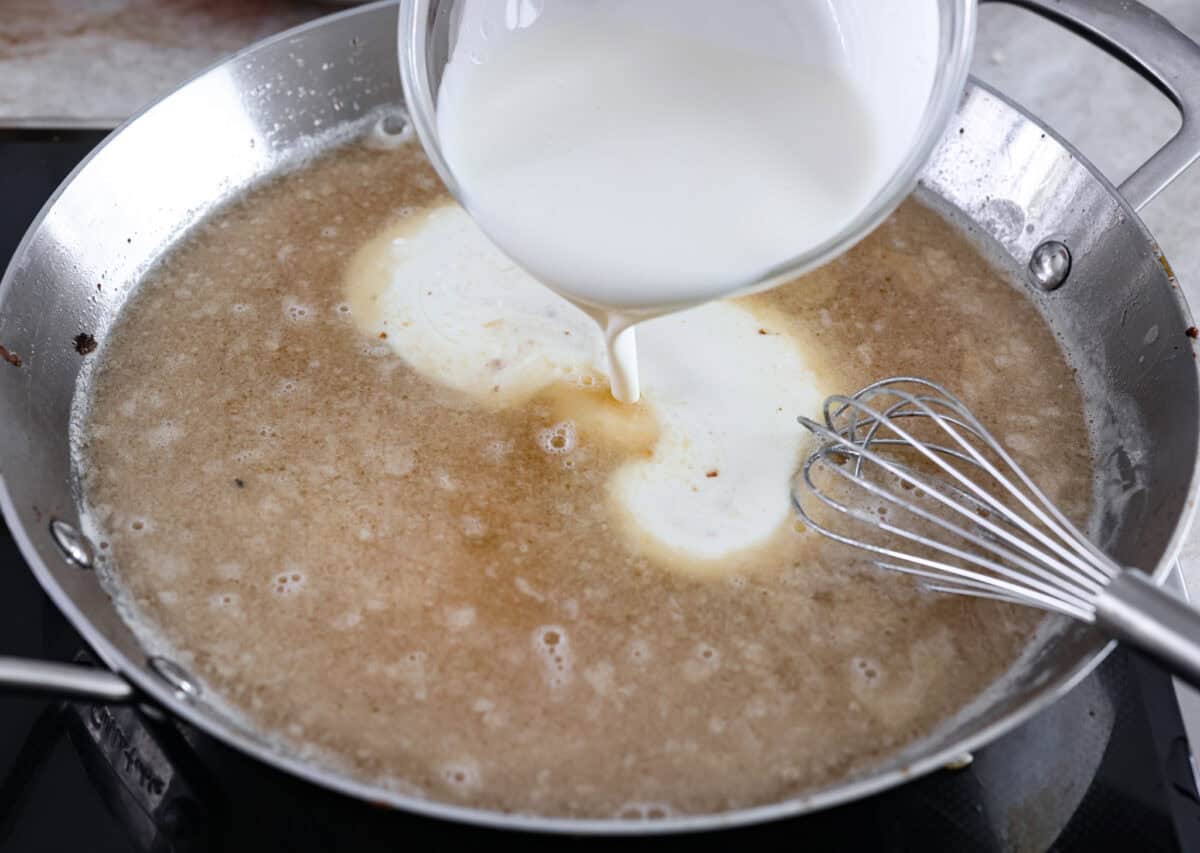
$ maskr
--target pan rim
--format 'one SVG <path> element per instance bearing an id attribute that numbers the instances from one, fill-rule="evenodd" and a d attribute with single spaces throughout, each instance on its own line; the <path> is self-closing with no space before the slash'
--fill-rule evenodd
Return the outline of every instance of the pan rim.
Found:
<path id="1" fill-rule="evenodd" d="M 18 547 L 40 585 L 108 667 L 124 677 L 163 708 L 220 741 L 260 761 L 318 785 L 363 800 L 438 819 L 486 827 L 529 832 L 615 836 L 668 834 L 727 829 L 792 817 L 861 799 L 939 769 L 964 751 L 972 751 L 1010 731 L 1074 687 L 1108 656 L 1117 643 L 1097 641 L 1096 651 L 1084 657 L 1075 667 L 1040 686 L 1024 704 L 946 748 L 924 755 L 903 766 L 879 772 L 865 771 L 866 775 L 802 796 L 766 805 L 717 813 L 669 817 L 648 821 L 631 821 L 614 818 L 584 819 L 511 814 L 404 795 L 292 757 L 200 707 L 177 699 L 170 687 L 123 653 L 95 626 L 53 576 L 39 555 L 26 526 L 21 523 L 7 481 L 0 475 L 0 505 Z M 177 91 L 213 71 L 263 49 L 350 16 L 376 14 L 396 5 L 388 0 L 322 17 L 257 43 L 209 67 L 117 127 L 67 176 L 41 209 L 17 247 L 0 284 L 0 295 L 16 285 L 14 270 L 49 213 L 69 185 L 118 134 Z M 984 91 L 1037 127 L 1080 162 L 1118 204 L 1143 235 L 1149 247 L 1161 257 L 1156 241 L 1126 200 L 1072 145 L 1002 94 L 971 77 L 967 87 L 967 98 L 975 90 Z M 1166 545 L 1164 556 L 1152 576 L 1160 584 L 1172 569 L 1193 522 L 1200 472 L 1194 457 L 1182 515 Z M 1190 322 L 1191 314 L 1180 288 L 1171 288 L 1180 314 Z M 1193 377 L 1200 388 L 1199 369 Z"/>

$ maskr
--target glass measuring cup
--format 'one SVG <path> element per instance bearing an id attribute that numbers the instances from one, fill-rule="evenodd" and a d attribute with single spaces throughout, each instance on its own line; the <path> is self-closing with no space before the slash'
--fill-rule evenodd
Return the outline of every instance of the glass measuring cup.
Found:
<path id="1" fill-rule="evenodd" d="M 704 300 L 624 306 L 623 325 L 713 298 L 743 294 L 773 286 L 811 269 L 846 251 L 879 224 L 905 197 L 952 116 L 965 81 L 974 36 L 975 0 L 917 0 L 879 5 L 875 0 L 760 0 L 751 6 L 725 7 L 722 37 L 738 38 L 737 21 L 752 16 L 778 16 L 781 25 L 767 49 L 788 49 L 787 38 L 800 34 L 807 6 L 819 7 L 822 16 L 834 15 L 839 43 L 856 90 L 868 101 L 883 130 L 886 150 L 867 202 L 830 236 L 720 285 L 720 291 L 704 293 Z M 399 23 L 399 53 L 402 81 L 413 124 L 429 158 L 450 192 L 472 213 L 476 213 L 441 144 L 437 118 L 438 91 L 450 60 L 468 55 L 472 62 L 487 51 L 520 49 L 520 33 L 538 25 L 548 9 L 555 14 L 562 0 L 402 0 Z M 684 0 L 640 0 L 636 9 L 662 12 L 664 21 L 697 16 L 696 6 Z M 598 316 L 604 309 L 560 290 L 568 298 Z M 753 30 L 759 37 L 771 28 Z M 602 0 L 620 6 L 623 0 Z"/>

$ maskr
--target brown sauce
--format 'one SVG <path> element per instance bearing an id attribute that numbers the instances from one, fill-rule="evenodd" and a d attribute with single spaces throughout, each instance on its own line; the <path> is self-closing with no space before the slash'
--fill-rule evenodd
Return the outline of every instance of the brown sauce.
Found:
<path id="1" fill-rule="evenodd" d="M 81 449 L 83 490 L 117 581 L 139 615 L 210 688 L 297 754 L 398 790 L 495 809 L 583 818 L 709 812 L 779 801 L 870 766 L 959 710 L 1004 672 L 1028 641 L 1038 617 L 1012 607 L 939 597 L 790 528 L 714 576 L 680 573 L 618 534 L 602 492 L 606 474 L 648 441 L 598 443 L 569 471 L 535 439 L 556 421 L 561 400 L 550 393 L 517 410 L 486 410 L 417 376 L 384 343 L 356 332 L 341 281 L 350 256 L 405 209 L 436 203 L 441 190 L 415 146 L 384 152 L 351 144 L 249 195 L 205 224 L 145 280 L 103 348 Z M 846 391 L 892 373 L 927 375 L 957 390 L 1076 516 L 1088 510 L 1090 463 L 1081 399 L 1058 343 L 1032 306 L 937 214 L 911 201 L 850 254 L 805 278 L 744 302 L 788 319 L 781 332 L 805 338 L 822 371 Z M 577 442 L 590 446 L 586 421 Z"/>

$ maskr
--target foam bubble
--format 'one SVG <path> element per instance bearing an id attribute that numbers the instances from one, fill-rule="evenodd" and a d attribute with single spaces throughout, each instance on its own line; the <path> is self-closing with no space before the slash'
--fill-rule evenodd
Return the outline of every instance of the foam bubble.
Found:
<path id="1" fill-rule="evenodd" d="M 444 782 L 461 794 L 466 794 L 477 790 L 482 784 L 482 772 L 477 761 L 469 757 L 465 757 L 443 763 L 438 769 L 439 774 Z"/>
<path id="2" fill-rule="evenodd" d="M 1035 442 L 1026 435 L 1019 433 L 1009 433 L 1004 436 L 1004 443 L 1009 449 L 1018 453 L 1027 453 L 1033 450 Z"/>
<path id="3" fill-rule="evenodd" d="M 585 669 L 583 673 L 584 679 L 593 690 L 600 696 L 605 696 L 613 691 L 615 670 L 612 664 L 606 661 L 602 661 Z"/>
<path id="4" fill-rule="evenodd" d="M 236 612 L 240 610 L 240 597 L 237 592 L 229 591 L 224 591 L 213 594 L 209 598 L 208 603 L 210 608 L 214 610 Z"/>
<path id="5" fill-rule="evenodd" d="M 184 429 L 174 421 L 168 420 L 146 430 L 144 435 L 147 442 L 153 449 L 163 450 L 183 437 L 185 433 Z"/>
<path id="6" fill-rule="evenodd" d="M 296 392 L 299 386 L 299 382 L 295 379 L 288 378 L 280 381 L 277 385 L 275 391 L 276 395 L 281 396 L 289 396 Z"/>
<path id="7" fill-rule="evenodd" d="M 400 681 L 410 688 L 413 698 L 419 701 L 425 701 L 428 696 L 428 690 L 425 663 L 427 656 L 423 651 L 413 650 L 404 655 L 401 659 L 384 667 L 384 673 L 390 678 Z"/>
<path id="8" fill-rule="evenodd" d="M 752 642 L 744 645 L 741 649 L 741 653 L 744 658 L 752 663 L 759 664 L 765 663 L 767 659 L 767 654 L 763 644 Z"/>
<path id="9" fill-rule="evenodd" d="M 638 821 L 659 820 L 672 816 L 673 810 L 668 804 L 657 802 L 626 802 L 613 814 L 617 819 Z"/>
<path id="10" fill-rule="evenodd" d="M 153 554 L 153 573 L 158 580 L 169 582 L 188 576 L 191 572 L 191 565 L 188 560 L 178 554 L 166 553 Z"/>
<path id="11" fill-rule="evenodd" d="M 169 371 L 174 371 L 191 364 L 194 359 L 191 354 L 184 352 L 176 352 L 169 355 L 165 358 L 163 363 L 165 368 Z"/>
<path id="12" fill-rule="evenodd" d="M 309 322 L 315 317 L 316 311 L 312 306 L 301 302 L 293 297 L 286 297 L 283 303 L 283 312 L 286 319 L 295 322 Z"/>
<path id="13" fill-rule="evenodd" d="M 420 799 L 424 799 L 427 795 L 424 789 L 404 779 L 389 775 L 378 777 L 376 781 L 378 785 L 402 795 Z"/>
<path id="14" fill-rule="evenodd" d="M 302 570 L 294 566 L 287 566 L 285 570 L 275 575 L 271 580 L 272 591 L 278 596 L 291 596 L 299 593 L 306 584 L 306 575 Z"/>
<path id="15" fill-rule="evenodd" d="M 568 686 L 573 679 L 574 661 L 569 637 L 564 629 L 557 625 L 544 625 L 535 629 L 532 636 L 533 648 L 541 660 L 544 675 L 550 688 L 557 690 Z"/>
<path id="16" fill-rule="evenodd" d="M 480 716 L 485 725 L 494 728 L 500 727 L 504 725 L 506 721 L 505 715 L 497 709 L 496 703 L 486 698 L 478 698 L 472 705 L 472 710 Z"/>
<path id="17" fill-rule="evenodd" d="M 518 576 L 514 582 L 518 590 L 521 594 L 534 599 L 540 602 L 545 600 L 545 596 L 530 584 L 525 578 Z"/>
<path id="18" fill-rule="evenodd" d="M 478 539 L 485 536 L 488 528 L 485 522 L 479 517 L 472 515 L 464 515 L 461 520 L 461 528 L 465 537 L 469 539 Z"/>
<path id="19" fill-rule="evenodd" d="M 760 719 L 766 716 L 768 712 L 768 705 L 762 697 L 753 697 L 746 705 L 744 709 L 744 716 L 749 719 Z"/>
<path id="20" fill-rule="evenodd" d="M 453 631 L 461 631 L 471 626 L 476 621 L 476 612 L 474 607 L 470 606 L 461 607 L 449 609 L 446 614 L 446 624 L 449 629 Z"/>
<path id="21" fill-rule="evenodd" d="M 544 452 L 555 455 L 572 453 L 577 445 L 577 430 L 574 422 L 568 420 L 556 424 L 547 429 L 540 431 L 537 435 L 537 442 Z"/>
<path id="22" fill-rule="evenodd" d="M 221 306 L 219 302 L 210 301 L 205 303 L 196 311 L 192 313 L 191 317 L 195 318 L 215 316 L 219 311 Z"/>
<path id="23" fill-rule="evenodd" d="M 856 688 L 871 688 L 878 687 L 882 680 L 883 668 L 876 659 L 858 656 L 851 658 L 850 667 L 852 681 Z"/>
<path id="24" fill-rule="evenodd" d="M 486 444 L 484 448 L 483 455 L 489 460 L 495 462 L 499 462 L 503 460 L 512 452 L 514 445 L 512 441 L 505 441 L 495 440 Z"/>
<path id="25" fill-rule="evenodd" d="M 692 654 L 683 664 L 683 674 L 686 680 L 694 683 L 705 680 L 717 672 L 720 668 L 720 653 L 709 644 L 701 642 L 694 647 Z"/>
<path id="26" fill-rule="evenodd" d="M 562 369 L 562 375 L 564 380 L 573 385 L 586 390 L 601 390 L 607 387 L 607 382 L 604 378 L 589 370 L 581 370 L 576 364 Z"/>
<path id="27" fill-rule="evenodd" d="M 394 446 L 384 450 L 383 472 L 390 476 L 397 477 L 407 476 L 414 470 L 416 463 L 416 457 L 415 450 L 409 446 Z"/>

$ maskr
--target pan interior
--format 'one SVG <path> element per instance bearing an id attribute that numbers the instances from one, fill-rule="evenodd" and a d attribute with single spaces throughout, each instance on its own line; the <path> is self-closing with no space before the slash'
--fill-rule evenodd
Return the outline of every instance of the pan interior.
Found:
<path id="1" fill-rule="evenodd" d="M 143 646 L 184 663 L 242 722 L 282 751 L 389 791 L 491 809 L 578 818 L 648 818 L 720 812 L 789 800 L 903 761 L 956 719 L 969 719 L 1046 648 L 1037 615 L 1002 605 L 931 596 L 785 524 L 756 548 L 707 563 L 665 552 L 631 534 L 606 489 L 613 472 L 655 444 L 615 441 L 584 411 L 598 390 L 549 390 L 508 409 L 489 407 L 418 374 L 382 333 L 367 336 L 357 327 L 347 281 L 364 246 L 379 238 L 419 240 L 430 210 L 453 212 L 415 145 L 372 145 L 371 139 L 351 141 L 235 201 L 202 222 L 142 280 L 101 346 L 92 383 L 76 398 L 75 458 L 89 532 L 105 554 L 106 582 Z M 758 318 L 747 346 L 781 335 L 799 343 L 814 384 L 830 391 L 854 389 L 885 374 L 927 375 L 956 389 L 1035 472 L 1040 483 L 1082 521 L 1094 505 L 1087 403 L 1058 337 L 1010 274 L 981 255 L 979 241 L 926 204 L 912 201 L 847 257 L 778 290 L 737 301 L 737 308 Z"/>

